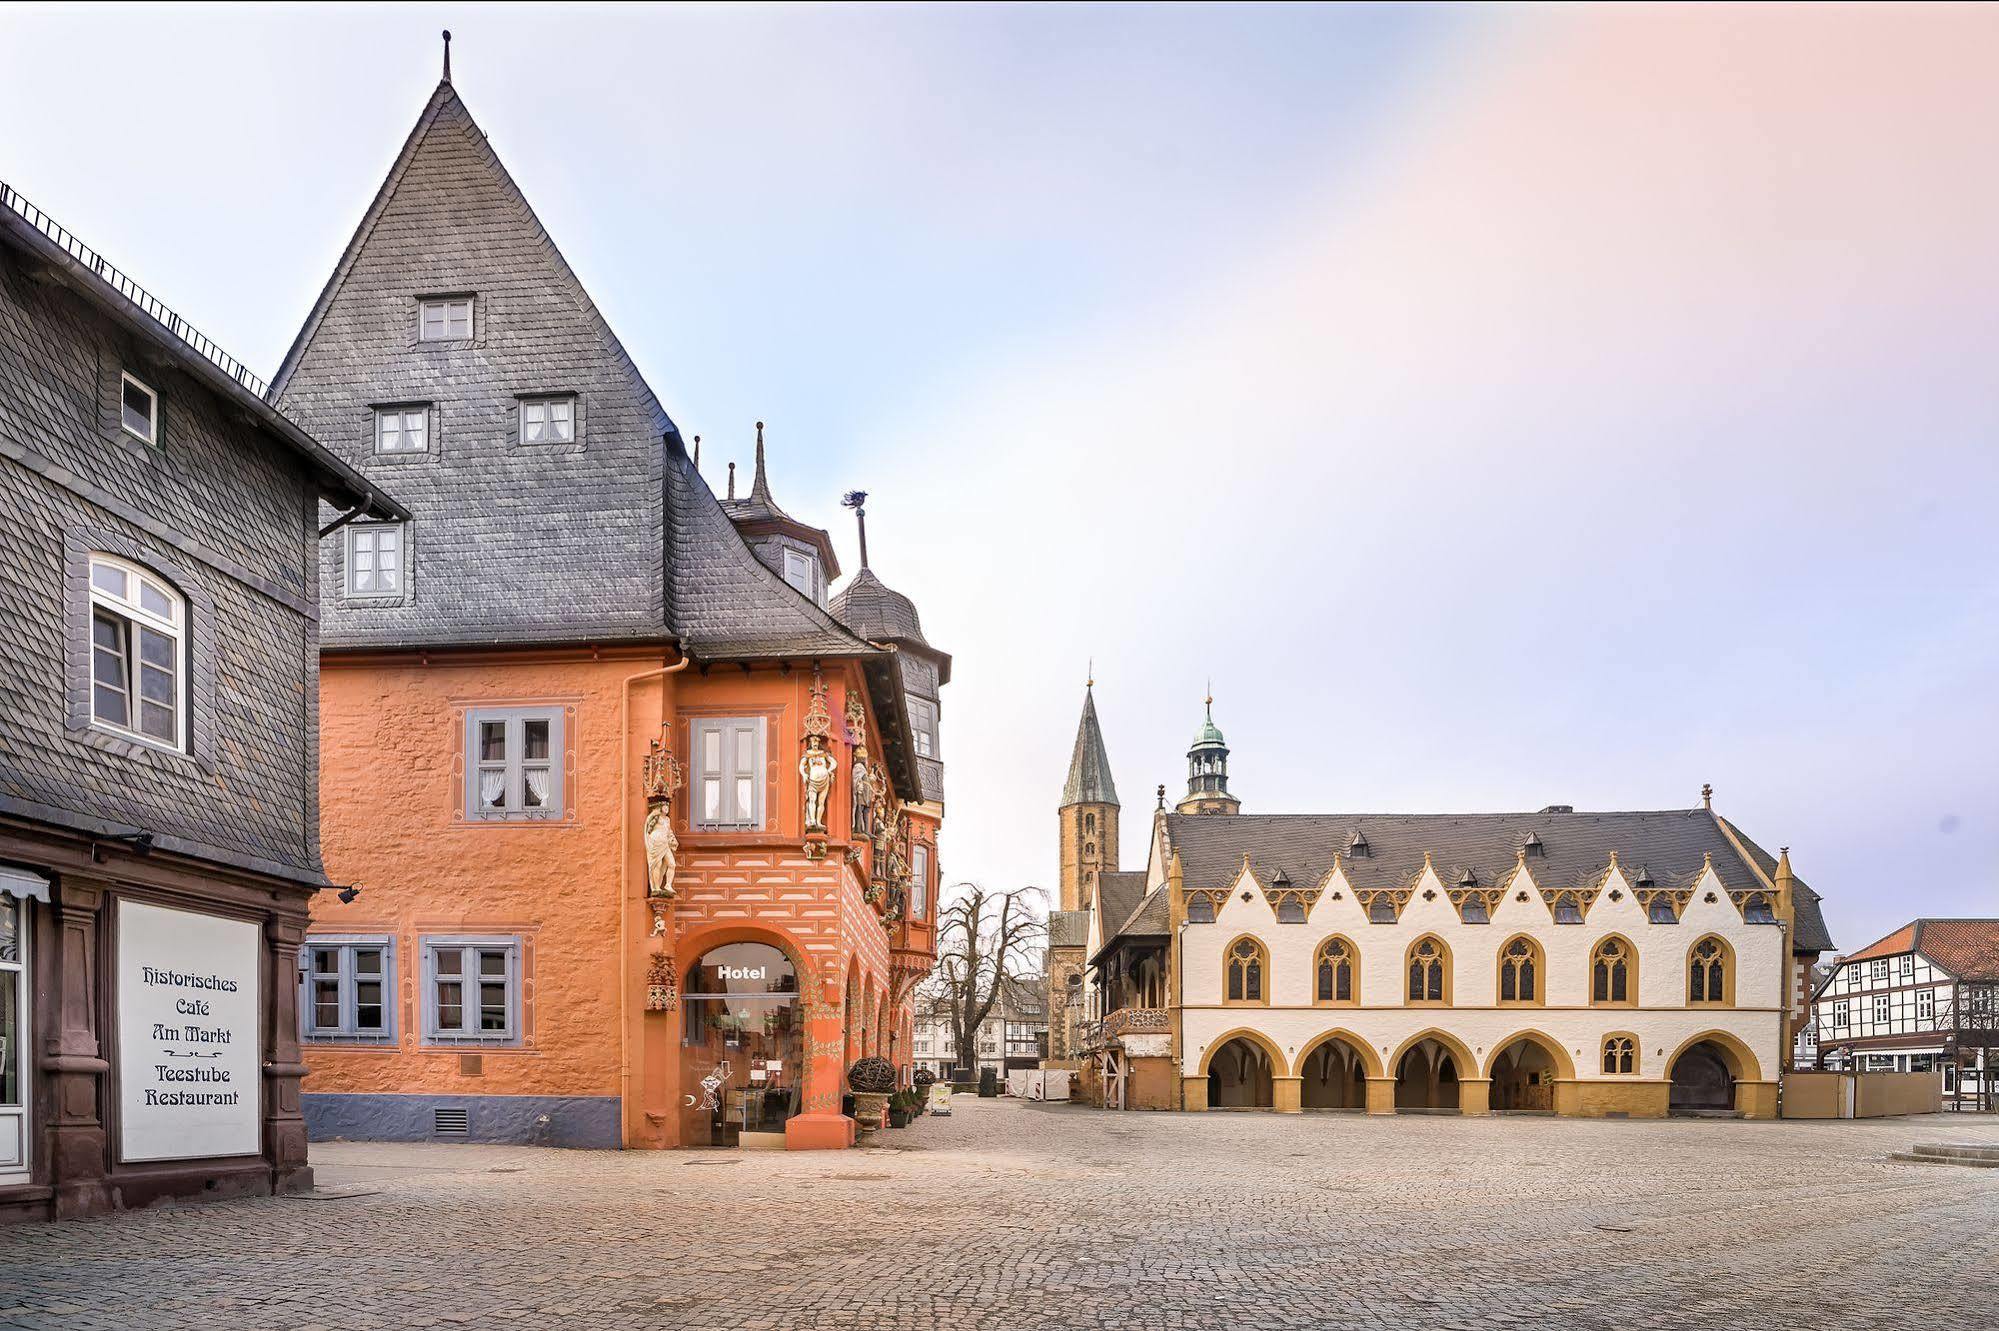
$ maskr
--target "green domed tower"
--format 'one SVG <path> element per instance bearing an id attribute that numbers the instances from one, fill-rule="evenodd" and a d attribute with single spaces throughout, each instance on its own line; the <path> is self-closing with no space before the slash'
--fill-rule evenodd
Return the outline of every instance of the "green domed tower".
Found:
<path id="1" fill-rule="evenodd" d="M 1188 752 L 1188 794 L 1176 805 L 1176 811 L 1183 814 L 1237 814 L 1240 810 L 1240 800 L 1229 791 L 1227 785 L 1227 762 L 1229 751 L 1224 736 L 1212 719 L 1212 695 L 1205 699 L 1206 716 Z"/>

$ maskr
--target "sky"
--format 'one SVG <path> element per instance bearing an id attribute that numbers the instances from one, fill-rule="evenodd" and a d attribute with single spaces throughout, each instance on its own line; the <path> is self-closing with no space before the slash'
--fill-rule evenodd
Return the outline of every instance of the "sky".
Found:
<path id="1" fill-rule="evenodd" d="M 262 374 L 273 371 L 438 78 L 440 27 L 453 28 L 454 84 L 685 434 L 701 434 L 711 484 L 766 420 L 775 496 L 858 562 L 841 491 L 866 488 L 874 570 L 918 603 L 927 636 L 955 659 L 944 708 L 946 878 L 1054 888 L 1058 799 L 1090 670 L 1125 813 L 1126 867 L 1138 867 L 1156 785 L 1177 796 L 1209 679 L 1246 812 L 1692 808 L 1711 781 L 1716 806 L 1815 885 L 1840 948 L 1852 951 L 1915 915 L 1999 914 L 1999 151 L 1999 9 L 1962 7 L 489 8 L 443 5 L 386 8 L 0 9 L 0 175 Z"/>

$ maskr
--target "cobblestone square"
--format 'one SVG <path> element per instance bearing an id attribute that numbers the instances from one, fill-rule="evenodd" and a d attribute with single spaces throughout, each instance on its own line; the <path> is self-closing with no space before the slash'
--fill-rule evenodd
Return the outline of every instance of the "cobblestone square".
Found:
<path id="1" fill-rule="evenodd" d="M 1885 1156 L 1918 1140 L 1999 1141 L 1999 1122 L 1958 1117 L 1821 1123 L 1504 1118 L 1121 1114 L 958 1097 L 954 1115 L 888 1134 L 892 1149 L 841 1153 L 583 1152 L 480 1146 L 321 1144 L 312 1151 L 322 1196 L 225 1202 L 0 1231 L 0 1327 L 327 1331 L 470 1325 L 541 1328 L 928 1328 L 1422 1326 L 1993 1326 L 1991 1276 L 1999 1267 L 1999 1171 L 1896 1164 Z"/>

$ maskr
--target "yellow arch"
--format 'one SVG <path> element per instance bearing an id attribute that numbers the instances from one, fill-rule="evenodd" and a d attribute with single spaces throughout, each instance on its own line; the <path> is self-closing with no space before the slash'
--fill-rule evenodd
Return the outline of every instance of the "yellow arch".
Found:
<path id="1" fill-rule="evenodd" d="M 1208 1076 L 1212 1059 L 1217 1051 L 1232 1040 L 1242 1038 L 1262 1049 L 1270 1061 L 1273 1078 L 1288 1076 L 1290 1072 L 1283 1054 L 1266 1034 L 1247 1027 L 1238 1027 L 1215 1037 L 1205 1048 L 1199 1066 L 1199 1075 Z"/>
<path id="2" fill-rule="evenodd" d="M 1576 1076 L 1575 1068 L 1569 1052 L 1557 1041 L 1540 1030 L 1525 1029 L 1506 1036 L 1494 1044 L 1481 1075 L 1491 1080 L 1500 1055 L 1514 1043 L 1524 1040 L 1536 1045 L 1551 1056 L 1559 1077 L 1565 1080 L 1574 1080 Z"/>
<path id="3" fill-rule="evenodd" d="M 1386 1062 L 1386 1076 L 1398 1076 L 1403 1059 L 1409 1050 L 1425 1039 L 1431 1039 L 1444 1047 L 1451 1055 L 1457 1068 L 1460 1082 L 1465 1079 L 1465 1069 L 1479 1069 L 1479 1061 L 1461 1041 L 1441 1029 L 1433 1027 L 1416 1034 L 1404 1041 Z"/>
<path id="4" fill-rule="evenodd" d="M 1723 1030 L 1709 1030 L 1694 1035 L 1683 1041 L 1663 1063 L 1660 1075 L 1670 1082 L 1673 1070 L 1679 1058 L 1695 1045 L 1705 1041 L 1715 1044 L 1734 1065 L 1728 1069 L 1737 1081 L 1764 1081 L 1759 1062 L 1753 1052 L 1739 1037 Z"/>
<path id="5" fill-rule="evenodd" d="M 1378 1079 L 1384 1075 L 1379 1057 L 1369 1043 L 1352 1031 L 1342 1028 L 1327 1031 L 1315 1037 L 1303 1047 L 1295 1062 L 1298 1069 L 1305 1068 L 1309 1059 L 1321 1046 L 1336 1040 L 1344 1042 L 1360 1057 L 1366 1076 Z"/>

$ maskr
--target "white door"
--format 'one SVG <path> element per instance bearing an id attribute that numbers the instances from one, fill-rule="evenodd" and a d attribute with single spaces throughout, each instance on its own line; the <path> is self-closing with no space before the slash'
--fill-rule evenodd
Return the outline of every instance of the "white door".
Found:
<path id="1" fill-rule="evenodd" d="M 27 971 L 28 953 L 28 901 L 0 891 L 0 1184 L 21 1182 L 29 1173 L 28 1052 L 31 1026 L 28 1006 L 30 994 Z"/>

